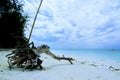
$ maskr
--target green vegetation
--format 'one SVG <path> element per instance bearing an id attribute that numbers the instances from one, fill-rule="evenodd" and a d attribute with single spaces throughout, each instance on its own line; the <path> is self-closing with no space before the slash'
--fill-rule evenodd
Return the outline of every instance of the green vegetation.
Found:
<path id="1" fill-rule="evenodd" d="M 24 37 L 24 33 L 26 26 L 26 24 L 28 17 L 27 15 L 23 14 L 24 13 L 23 8 L 22 6 L 24 5 L 17 0 L 0 0 L 0 48 L 13 48 L 17 46 L 18 45 L 22 45 L 25 41 Z"/>

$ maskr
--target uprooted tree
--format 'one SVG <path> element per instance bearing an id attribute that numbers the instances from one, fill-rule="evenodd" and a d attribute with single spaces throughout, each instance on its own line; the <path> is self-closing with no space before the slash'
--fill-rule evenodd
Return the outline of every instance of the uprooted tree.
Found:
<path id="1" fill-rule="evenodd" d="M 42 53 L 46 53 L 44 54 L 48 55 L 57 60 L 65 60 L 69 62 L 70 64 L 74 64 L 71 62 L 75 59 L 68 57 L 61 56 L 63 57 L 57 56 L 50 51 L 49 48 L 51 48 L 47 45 L 42 45 L 38 47 L 35 47 L 33 43 L 32 44 L 31 42 L 32 46 L 31 48 L 30 45 L 27 46 L 23 48 L 19 48 L 21 47 L 14 49 L 16 50 L 11 51 L 13 52 L 5 56 L 9 59 L 7 61 L 9 65 L 9 68 L 12 69 L 14 65 L 15 66 L 23 68 L 23 70 L 28 69 L 32 70 L 35 69 L 40 69 L 40 70 L 44 69 L 42 65 L 42 61 L 43 62 L 40 58 L 40 54 Z"/>

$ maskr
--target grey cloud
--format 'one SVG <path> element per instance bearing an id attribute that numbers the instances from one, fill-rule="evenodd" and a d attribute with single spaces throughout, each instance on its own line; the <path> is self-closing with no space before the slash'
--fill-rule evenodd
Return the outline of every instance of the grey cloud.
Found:
<path id="1" fill-rule="evenodd" d="M 78 25 L 72 20 L 71 20 L 69 21 L 72 26 L 75 27 Z"/>
<path id="2" fill-rule="evenodd" d="M 100 10 L 100 13 L 106 15 L 108 15 L 112 12 L 118 12 L 119 14 L 120 10 L 120 2 L 114 2 L 114 0 L 112 4 L 112 2 L 110 3 L 109 1 L 109 4 L 105 5 L 104 9 Z"/>
<path id="3" fill-rule="evenodd" d="M 54 42 L 58 40 L 59 38 L 52 35 L 48 33 L 43 36 L 39 36 L 33 35 L 32 38 L 33 38 L 37 41 L 52 42 Z"/>
<path id="4" fill-rule="evenodd" d="M 107 21 L 107 22 L 100 26 L 96 28 L 97 30 L 97 31 L 101 32 L 105 32 L 106 31 L 110 28 L 112 29 L 108 32 L 112 32 L 118 29 L 120 29 L 120 27 L 118 26 L 120 22 L 119 17 L 118 19 L 116 18 L 112 18 Z M 117 22 L 116 24 L 116 21 L 119 21 L 119 23 Z"/>
<path id="5" fill-rule="evenodd" d="M 53 20 L 53 14 L 49 12 L 46 10 L 42 10 L 41 9 L 40 14 L 46 17 L 46 20 L 50 20 L 48 21 Z"/>

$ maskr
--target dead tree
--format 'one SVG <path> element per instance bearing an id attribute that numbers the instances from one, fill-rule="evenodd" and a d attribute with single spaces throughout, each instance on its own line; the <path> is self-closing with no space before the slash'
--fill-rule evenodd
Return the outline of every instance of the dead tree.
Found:
<path id="1" fill-rule="evenodd" d="M 40 52 L 36 54 L 44 53 L 48 55 L 57 60 L 66 60 L 70 62 L 70 64 L 74 64 L 71 62 L 75 59 L 68 57 L 64 57 L 64 54 L 63 57 L 56 56 L 56 55 L 52 53 L 49 49 L 50 47 L 46 45 L 42 45 L 38 47 L 37 46 L 37 50 Z"/>
<path id="2" fill-rule="evenodd" d="M 40 57 L 34 53 L 34 50 L 33 52 L 31 47 L 30 49 L 30 45 L 28 46 L 27 46 L 23 48 L 23 47 L 20 49 L 18 48 L 13 51 L 11 51 L 13 52 L 5 56 L 9 59 L 7 61 L 9 65 L 9 67 L 11 70 L 13 66 L 22 67 L 25 69 L 26 68 L 29 66 L 30 66 L 29 69 L 32 70 L 34 66 L 35 67 L 40 67 L 40 69 L 43 69 L 42 65 L 40 64 L 42 64 L 42 60 L 38 58 Z M 29 61 L 30 64 L 29 65 L 27 64 Z M 34 45 L 31 46 L 34 47 Z"/>

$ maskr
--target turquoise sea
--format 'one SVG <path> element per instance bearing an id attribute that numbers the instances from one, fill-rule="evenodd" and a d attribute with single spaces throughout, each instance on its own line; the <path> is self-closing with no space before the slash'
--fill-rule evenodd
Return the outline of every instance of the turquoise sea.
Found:
<path id="1" fill-rule="evenodd" d="M 58 50 L 53 50 L 53 51 L 64 54 L 69 54 L 67 55 L 71 54 L 69 55 L 75 55 L 87 57 L 94 57 L 104 59 L 106 59 L 118 61 L 120 62 L 120 50 L 118 49 L 114 50 L 116 49 L 56 49 Z"/>

